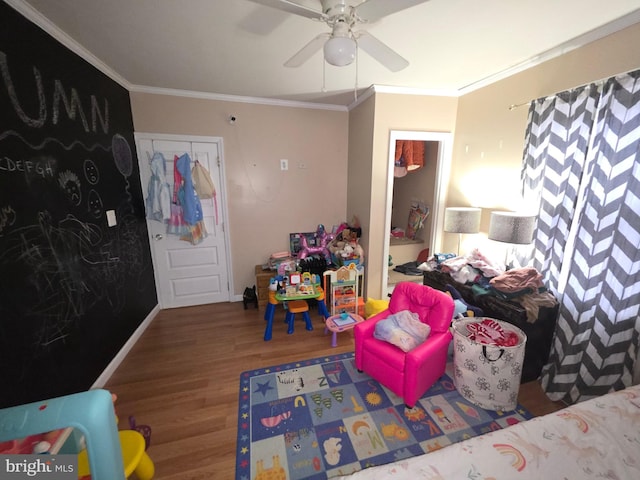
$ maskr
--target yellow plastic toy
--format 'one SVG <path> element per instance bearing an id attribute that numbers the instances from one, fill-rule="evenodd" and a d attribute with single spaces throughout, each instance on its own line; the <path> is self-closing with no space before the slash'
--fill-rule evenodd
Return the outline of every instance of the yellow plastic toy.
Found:
<path id="1" fill-rule="evenodd" d="M 151 459 L 145 451 L 145 441 L 143 436 L 138 432 L 134 430 L 118 430 L 125 472 L 125 475 L 128 479 L 134 472 L 139 480 L 152 480 L 155 473 L 155 467 Z M 87 450 L 83 449 L 78 455 L 78 478 L 89 478 L 90 472 Z"/>

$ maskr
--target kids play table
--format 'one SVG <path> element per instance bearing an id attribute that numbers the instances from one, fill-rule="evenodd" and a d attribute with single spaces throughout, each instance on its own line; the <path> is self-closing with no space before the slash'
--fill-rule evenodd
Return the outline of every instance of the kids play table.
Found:
<path id="1" fill-rule="evenodd" d="M 326 319 L 325 326 L 326 324 L 325 333 L 330 330 L 332 333 L 331 347 L 337 347 L 337 333 L 347 331 L 353 329 L 357 323 L 364 321 L 365 319 L 359 315 L 352 313 L 343 313 L 331 316 Z"/>

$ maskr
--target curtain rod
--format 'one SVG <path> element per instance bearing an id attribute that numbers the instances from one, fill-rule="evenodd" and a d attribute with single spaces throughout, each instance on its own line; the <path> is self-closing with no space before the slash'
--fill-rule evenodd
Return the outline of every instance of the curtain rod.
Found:
<path id="1" fill-rule="evenodd" d="M 508 106 L 509 111 L 511 111 L 515 109 L 523 106 L 528 105 L 530 104 L 530 100 L 529 102 L 526 102 L 518 104 L 512 104 Z"/>
<path id="2" fill-rule="evenodd" d="M 570 91 L 587 86 L 592 84 L 596 85 L 603 84 L 610 79 L 621 75 L 628 74 L 639 70 L 633 68 L 633 70 L 629 70 L 604 78 L 597 80 L 586 82 L 582 84 L 548 95 L 546 96 L 556 95 L 566 91 Z M 522 103 L 518 104 L 512 104 L 507 108 L 511 111 L 522 106 L 529 105 L 534 99 L 527 102 Z M 543 97 L 537 97 L 540 98 L 545 98 Z"/>

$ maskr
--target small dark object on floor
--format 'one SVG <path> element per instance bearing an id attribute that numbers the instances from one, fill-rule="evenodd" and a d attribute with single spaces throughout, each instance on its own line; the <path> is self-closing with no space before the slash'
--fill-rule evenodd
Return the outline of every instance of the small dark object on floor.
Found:
<path id="1" fill-rule="evenodd" d="M 135 417 L 132 414 L 129 418 L 129 425 L 131 430 L 138 431 L 143 437 L 145 441 L 145 452 L 149 448 L 151 441 L 151 427 L 147 425 L 136 425 Z"/>
<path id="2" fill-rule="evenodd" d="M 243 295 L 243 301 L 244 309 L 246 310 L 248 304 L 254 303 L 257 310 L 258 308 L 258 301 L 255 284 L 252 288 L 249 287 L 245 288 Z"/>

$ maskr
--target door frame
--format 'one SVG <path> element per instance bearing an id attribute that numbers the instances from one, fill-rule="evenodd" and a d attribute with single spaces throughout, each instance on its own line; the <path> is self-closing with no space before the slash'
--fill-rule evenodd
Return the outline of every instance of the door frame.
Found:
<path id="1" fill-rule="evenodd" d="M 388 162 L 385 219 L 385 227 L 386 237 L 383 248 L 380 291 L 384 293 L 387 289 L 388 277 L 388 259 L 390 248 L 390 239 L 393 193 L 395 158 L 395 145 L 397 140 L 408 140 L 431 141 L 439 143 L 434 193 L 433 203 L 430 213 L 433 217 L 431 241 L 429 246 L 431 254 L 435 254 L 440 250 L 442 242 L 442 233 L 444 225 L 444 213 L 451 169 L 453 145 L 453 134 L 448 132 L 413 131 L 408 130 L 389 130 L 389 149 Z"/>
<path id="2" fill-rule="evenodd" d="M 230 237 L 229 235 L 228 208 L 224 155 L 224 143 L 222 137 L 173 134 L 141 132 L 134 132 L 134 136 L 138 157 L 139 169 L 143 168 L 142 159 L 137 150 L 138 140 L 150 140 L 173 141 L 208 143 L 219 143 L 220 191 L 215 192 L 218 201 L 219 217 L 222 221 L 226 254 L 226 261 L 227 277 L 229 293 L 229 302 L 235 301 L 236 297 L 233 289 L 234 283 L 232 264 L 232 255 Z M 159 281 L 155 267 L 157 260 L 150 231 L 148 229 L 148 235 L 149 247 L 151 251 L 154 268 L 154 277 L 158 294 L 158 303 L 161 309 L 165 307 L 161 304 L 159 292 Z M 141 175 L 139 179 L 144 198 L 146 198 L 147 193 L 142 184 L 142 178 Z M 145 213 L 145 221 L 149 222 Z"/>

